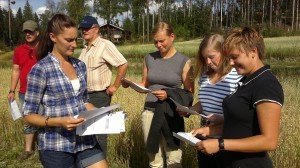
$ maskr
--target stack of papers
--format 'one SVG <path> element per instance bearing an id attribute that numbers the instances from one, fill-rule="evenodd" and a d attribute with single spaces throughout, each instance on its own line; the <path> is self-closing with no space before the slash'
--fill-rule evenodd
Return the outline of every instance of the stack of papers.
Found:
<path id="1" fill-rule="evenodd" d="M 195 137 L 190 133 L 186 132 L 179 132 L 177 133 L 173 132 L 173 136 L 181 140 L 182 141 L 186 142 L 191 145 L 194 146 L 199 142 L 202 141 L 200 140 Z"/>
<path id="2" fill-rule="evenodd" d="M 86 121 L 76 128 L 76 134 L 80 136 L 90 135 L 99 134 L 118 134 L 122 132 L 125 132 L 125 119 L 126 117 L 124 112 L 122 111 L 117 111 L 119 112 L 107 113 L 103 114 L 99 116 L 93 118 Z"/>
<path id="3" fill-rule="evenodd" d="M 129 84 L 130 87 L 138 92 L 143 93 L 148 93 L 152 91 L 152 90 L 149 89 L 141 86 L 125 78 L 122 78 L 122 81 L 128 84 Z"/>
<path id="4" fill-rule="evenodd" d="M 85 122 L 80 125 L 76 128 L 76 134 L 80 136 L 90 135 L 97 134 L 117 134 L 123 132 L 125 132 L 125 120 L 126 116 L 124 112 L 123 111 L 111 112 L 110 111 L 120 107 L 120 104 L 116 104 L 111 106 L 100 108 L 93 110 L 80 113 L 78 116 L 73 116 L 76 118 L 85 118 L 86 120 Z"/>

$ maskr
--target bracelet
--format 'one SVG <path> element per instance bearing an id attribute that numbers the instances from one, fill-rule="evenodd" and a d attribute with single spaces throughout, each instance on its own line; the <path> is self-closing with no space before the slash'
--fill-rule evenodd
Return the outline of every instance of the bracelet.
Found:
<path id="1" fill-rule="evenodd" d="M 225 149 L 224 140 L 223 138 L 219 138 L 218 140 L 219 144 L 219 150 L 224 150 Z"/>
<path id="2" fill-rule="evenodd" d="M 48 127 L 48 121 L 50 117 L 48 117 L 50 116 L 46 117 L 45 122 L 45 126 Z"/>
<path id="3" fill-rule="evenodd" d="M 9 90 L 9 94 L 12 93 L 16 94 L 15 93 L 15 91 L 13 90 Z"/>

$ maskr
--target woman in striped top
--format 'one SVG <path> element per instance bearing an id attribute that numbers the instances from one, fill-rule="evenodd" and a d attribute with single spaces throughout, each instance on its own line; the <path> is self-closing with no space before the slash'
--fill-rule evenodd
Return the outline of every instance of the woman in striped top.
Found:
<path id="1" fill-rule="evenodd" d="M 222 36 L 218 34 L 210 34 L 203 39 L 199 47 L 198 53 L 196 56 L 196 63 L 195 75 L 199 76 L 199 88 L 198 95 L 199 101 L 195 105 L 189 108 L 197 111 L 197 112 L 205 114 L 209 116 L 208 120 L 201 119 L 201 126 L 205 126 L 209 122 L 210 125 L 222 125 L 223 121 L 223 114 L 222 103 L 224 98 L 235 90 L 237 86 L 237 82 L 241 79 L 241 76 L 237 74 L 236 70 L 230 66 L 228 61 L 222 54 L 222 44 L 224 40 Z M 202 168 L 211 168 L 218 167 L 216 157 L 217 159 L 218 155 L 206 155 L 199 151 L 198 154 L 198 166 Z"/>

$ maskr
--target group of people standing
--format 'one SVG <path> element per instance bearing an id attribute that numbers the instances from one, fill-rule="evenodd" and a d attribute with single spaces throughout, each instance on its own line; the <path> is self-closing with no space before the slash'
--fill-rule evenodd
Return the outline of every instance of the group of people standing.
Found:
<path id="1" fill-rule="evenodd" d="M 200 134 L 206 138 L 195 145 L 198 152 L 198 167 L 272 167 L 272 163 L 266 151 L 274 150 L 278 143 L 280 114 L 283 103 L 283 91 L 281 85 L 271 72 L 270 67 L 263 64 L 262 59 L 265 54 L 265 48 L 262 35 L 252 28 L 244 27 L 234 29 L 224 38 L 218 34 L 210 34 L 201 41 L 196 59 L 196 73 L 193 72 L 191 59 L 178 51 L 174 47 L 175 34 L 171 25 L 162 21 L 155 25 L 152 31 L 153 40 L 157 51 L 146 55 L 143 61 L 142 80 L 136 83 L 153 91 L 147 94 L 142 115 L 142 127 L 149 160 L 149 167 L 181 167 L 182 157 L 181 142 L 172 136 L 172 132 L 184 131 L 184 117 L 188 118 L 189 114 L 177 110 L 171 98 L 196 111 L 207 115 L 208 119 L 202 119 L 199 123 L 200 128 L 193 130 L 193 135 Z M 14 56 L 11 87 L 7 98 L 13 100 L 18 81 L 20 77 L 20 100 L 25 100 L 22 110 L 26 124 L 38 127 L 39 147 L 40 160 L 44 167 L 109 167 L 106 161 L 107 143 L 107 135 L 76 136 L 76 127 L 86 120 L 72 117 L 81 112 L 110 105 L 111 97 L 120 86 L 127 88 L 128 84 L 123 82 L 128 64 L 126 60 L 111 41 L 103 39 L 99 36 L 99 24 L 93 16 L 85 16 L 78 27 L 70 17 L 62 14 L 55 14 L 49 22 L 46 30 L 39 41 L 37 27 L 31 29 L 34 22 L 25 22 L 23 26 L 26 41 L 21 51 L 16 49 Z M 82 36 L 86 43 L 78 59 L 72 57 L 75 49 L 78 29 L 81 30 Z M 25 137 L 25 160 L 33 153 L 33 138 L 28 143 Z M 193 105 L 194 83 L 195 77 L 199 77 L 198 102 Z M 112 67 L 116 67 L 118 74 L 111 85 Z M 34 131 L 29 132 L 34 136 Z M 23 51 L 27 47 L 29 51 Z"/>

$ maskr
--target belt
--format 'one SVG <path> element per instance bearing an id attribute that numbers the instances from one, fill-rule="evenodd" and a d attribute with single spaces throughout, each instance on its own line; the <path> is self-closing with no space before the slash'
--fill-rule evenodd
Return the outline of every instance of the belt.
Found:
<path id="1" fill-rule="evenodd" d="M 101 92 L 106 92 L 106 88 L 105 90 L 99 91 L 89 91 L 88 94 L 100 93 Z"/>

